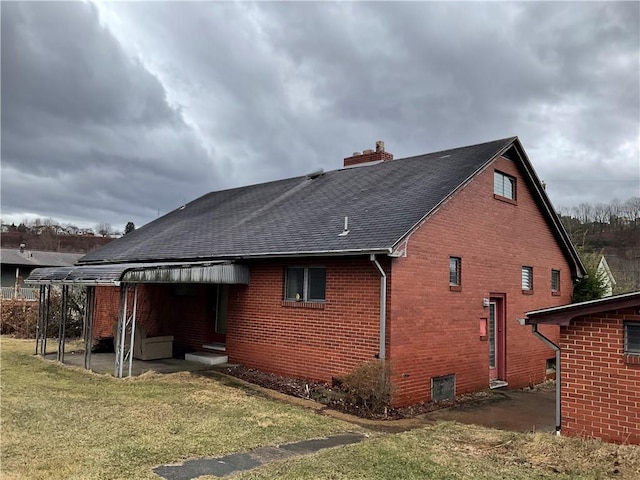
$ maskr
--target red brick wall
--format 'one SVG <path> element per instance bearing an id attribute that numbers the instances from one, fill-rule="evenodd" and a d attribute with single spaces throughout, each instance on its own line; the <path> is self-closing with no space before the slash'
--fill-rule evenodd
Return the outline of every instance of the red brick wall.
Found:
<path id="1" fill-rule="evenodd" d="M 593 437 L 618 443 L 640 444 L 640 364 L 633 365 L 625 361 L 623 354 L 624 344 L 622 320 L 640 320 L 637 308 L 577 318 L 567 327 L 561 327 L 561 375 L 562 409 L 562 433 L 567 435 Z"/>
<path id="2" fill-rule="evenodd" d="M 230 362 L 289 376 L 327 381 L 348 371 L 360 362 L 371 360 L 378 353 L 379 337 L 379 299 L 380 275 L 368 258 L 350 258 L 324 259 L 312 258 L 307 261 L 257 262 L 252 264 L 250 286 L 229 286 L 227 349 Z M 285 266 L 294 264 L 309 265 L 324 265 L 326 269 L 326 301 L 322 308 L 312 308 L 302 303 L 283 302 Z"/>
<path id="3" fill-rule="evenodd" d="M 153 285 L 139 284 L 136 308 L 136 322 L 143 326 L 149 336 L 174 334 L 167 308 L 171 305 L 169 301 L 170 286 L 164 285 Z M 96 290 L 96 308 L 94 314 L 94 324 L 93 335 L 94 341 L 103 338 L 113 337 L 113 325 L 117 323 L 118 317 L 120 297 L 120 287 L 98 286 Z M 131 314 L 134 299 L 133 290 L 129 290 L 127 312 Z"/>
<path id="4" fill-rule="evenodd" d="M 409 238 L 406 258 L 394 258 L 389 331 L 390 356 L 398 386 L 395 404 L 402 405 L 430 399 L 432 377 L 456 373 L 456 394 L 487 388 L 489 382 L 488 341 L 480 339 L 479 328 L 480 319 L 488 316 L 488 308 L 483 308 L 483 300 L 498 292 L 506 295 L 506 380 L 511 388 L 521 387 L 544 380 L 546 359 L 554 357 L 554 352 L 531 334 L 531 326 L 520 326 L 517 321 L 527 311 L 569 303 L 572 289 L 570 268 L 515 164 L 501 157 L 443 206 Z M 495 199 L 493 193 L 494 168 L 517 178 L 517 205 Z M 462 257 L 462 291 L 449 291 L 449 256 Z M 521 267 L 526 265 L 534 268 L 534 294 L 525 296 L 521 289 Z M 561 270 L 561 296 L 552 295 L 550 285 L 551 269 Z M 552 340 L 558 342 L 558 326 L 540 328 Z"/>
<path id="5" fill-rule="evenodd" d="M 118 318 L 118 313 L 120 294 L 120 287 L 115 287 L 100 286 L 95 288 L 96 305 L 95 303 L 93 334 L 94 340 L 113 337 L 112 328 L 113 324 L 117 322 Z"/>

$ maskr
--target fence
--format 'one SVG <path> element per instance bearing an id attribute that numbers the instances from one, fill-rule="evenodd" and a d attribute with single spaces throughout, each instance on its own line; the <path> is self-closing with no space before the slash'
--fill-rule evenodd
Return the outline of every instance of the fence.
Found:
<path id="1" fill-rule="evenodd" d="M 1 298 L 4 300 L 9 300 L 11 299 L 27 301 L 38 301 L 39 293 L 39 288 L 32 288 L 20 287 L 16 289 L 15 287 L 1 287 Z"/>

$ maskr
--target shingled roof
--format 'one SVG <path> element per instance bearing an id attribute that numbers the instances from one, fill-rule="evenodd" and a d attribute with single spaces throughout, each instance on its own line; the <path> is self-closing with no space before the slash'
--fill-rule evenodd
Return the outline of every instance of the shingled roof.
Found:
<path id="1" fill-rule="evenodd" d="M 18 249 L 2 248 L 0 252 L 0 260 L 3 265 L 42 267 L 67 266 L 73 265 L 84 255 L 81 253 L 74 253 L 28 250 L 22 252 Z"/>
<path id="2" fill-rule="evenodd" d="M 209 193 L 90 253 L 81 259 L 81 263 L 168 261 L 219 259 L 316 254 L 388 253 L 423 219 L 496 157 L 513 148 L 517 149 L 514 157 L 526 157 L 516 136 L 495 141 L 407 158 L 360 165 L 327 172 L 319 175 L 304 176 Z M 344 228 L 344 217 L 348 217 L 348 235 L 340 235 Z M 558 222 L 560 238 L 565 234 Z M 543 200 L 551 207 L 543 192 Z"/>

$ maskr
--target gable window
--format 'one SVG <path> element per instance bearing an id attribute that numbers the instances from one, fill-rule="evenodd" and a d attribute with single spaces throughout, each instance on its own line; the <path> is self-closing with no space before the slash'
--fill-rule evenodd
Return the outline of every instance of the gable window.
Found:
<path id="1" fill-rule="evenodd" d="M 326 279 L 326 272 L 325 267 L 319 266 L 311 266 L 307 267 L 287 267 L 285 274 L 285 300 L 294 301 L 317 302 L 321 302 L 325 300 Z"/>
<path id="2" fill-rule="evenodd" d="M 533 291 L 533 267 L 527 266 L 522 266 L 522 289 L 523 293 L 529 293 Z"/>
<path id="3" fill-rule="evenodd" d="M 506 198 L 512 200 L 516 201 L 516 179 L 513 177 L 495 170 L 494 175 L 494 195 Z"/>
<path id="4" fill-rule="evenodd" d="M 640 322 L 624 322 L 624 353 L 627 355 L 640 355 Z"/>
<path id="5" fill-rule="evenodd" d="M 558 270 L 552 269 L 551 272 L 551 290 L 552 294 L 559 294 L 560 290 L 560 271 Z"/>
<path id="6" fill-rule="evenodd" d="M 461 257 L 449 257 L 449 285 L 452 290 L 459 290 L 461 286 Z"/>

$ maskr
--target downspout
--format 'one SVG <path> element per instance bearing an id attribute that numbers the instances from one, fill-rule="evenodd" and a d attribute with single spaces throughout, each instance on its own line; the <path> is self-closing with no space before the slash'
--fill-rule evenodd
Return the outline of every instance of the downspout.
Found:
<path id="1" fill-rule="evenodd" d="M 556 435 L 560 435 L 561 431 L 561 354 L 560 347 L 553 342 L 538 331 L 538 324 L 532 324 L 532 333 L 555 351 L 556 365 L 556 376 L 555 380 L 556 384 L 555 396 L 556 410 L 555 414 L 556 418 L 556 425 L 555 429 Z"/>
<path id="2" fill-rule="evenodd" d="M 387 277 L 384 270 L 376 258 L 376 254 L 370 254 L 370 261 L 374 264 L 380 273 L 381 277 L 380 282 L 380 321 L 379 344 L 379 353 L 378 358 L 381 360 L 385 360 L 386 356 L 386 283 Z"/>

